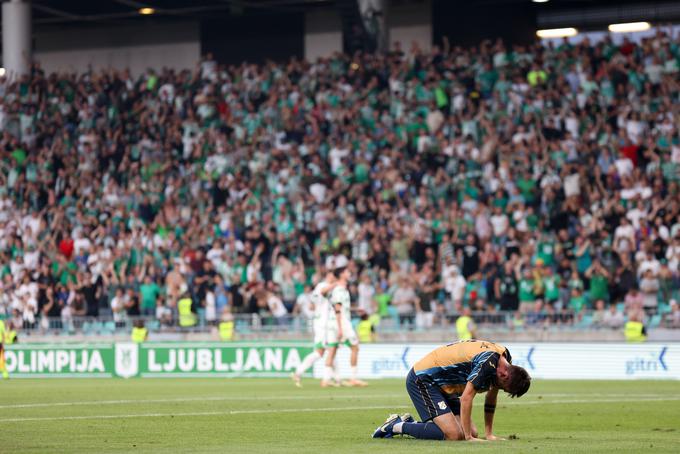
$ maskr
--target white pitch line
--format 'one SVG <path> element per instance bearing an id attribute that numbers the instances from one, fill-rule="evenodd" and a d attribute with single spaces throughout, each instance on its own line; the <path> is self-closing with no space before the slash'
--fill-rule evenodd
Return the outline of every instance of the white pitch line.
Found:
<path id="1" fill-rule="evenodd" d="M 585 393 L 579 392 L 578 394 L 579 396 L 612 397 L 661 397 L 666 394 L 658 393 L 633 394 L 629 393 Z M 532 391 L 532 397 L 534 397 L 534 394 L 538 396 L 549 397 L 572 397 L 576 395 L 575 393 L 541 393 L 537 391 Z"/>
<path id="2" fill-rule="evenodd" d="M 130 418 L 161 417 L 179 417 L 202 416 L 219 416 L 249 414 L 282 413 L 317 412 L 351 411 L 372 410 L 385 410 L 410 408 L 410 406 L 402 405 L 397 406 L 368 406 L 338 407 L 307 408 L 291 409 L 248 410 L 215 411 L 209 412 L 157 413 L 133 414 L 109 415 L 77 416 L 51 417 L 38 417 L 18 418 L 0 419 L 0 423 L 11 422 L 46 421 L 67 420 L 113 419 Z"/>
<path id="3" fill-rule="evenodd" d="M 112 405 L 131 404 L 166 403 L 201 402 L 258 401 L 303 400 L 320 400 L 327 399 L 329 396 L 336 400 L 359 398 L 359 399 L 396 398 L 400 398 L 402 394 L 382 394 L 360 395 L 355 394 L 343 395 L 300 395 L 274 396 L 230 397 L 218 396 L 196 397 L 188 397 L 165 399 L 131 399 L 96 401 L 51 402 L 44 403 L 27 403 L 0 405 L 0 409 L 42 408 L 80 406 Z M 603 394 L 593 394 L 594 396 L 603 397 L 653 398 L 665 396 L 661 394 L 618 394 L 607 393 Z M 575 394 L 559 393 L 542 393 L 541 396 L 556 397 L 571 397 Z M 516 403 L 530 404 L 534 402 L 524 400 Z M 581 402 L 587 402 L 591 400 L 585 400 Z M 537 397 L 529 396 L 534 399 Z"/>
<path id="4" fill-rule="evenodd" d="M 322 400 L 331 398 L 335 400 L 348 399 L 369 399 L 378 398 L 401 397 L 399 394 L 347 395 L 338 394 L 340 395 L 300 395 L 278 396 L 226 397 L 222 396 L 194 397 L 163 399 L 135 399 L 96 401 L 84 401 L 41 403 L 29 403 L 0 405 L 0 409 L 39 408 L 100 405 L 137 404 L 160 403 L 172 403 L 214 401 L 218 402 L 239 401 L 305 400 Z"/>
<path id="5" fill-rule="evenodd" d="M 29 417 L 0 419 L 0 423 L 11 422 L 77 420 L 114 419 L 160 417 L 218 416 L 224 416 L 246 414 L 294 413 L 303 412 L 325 412 L 379 410 L 408 409 L 411 405 L 392 405 L 390 406 L 363 406 L 341 407 L 299 408 L 280 409 L 236 410 L 201 412 L 157 413 L 108 415 L 94 415 L 47 417 Z M 606 403 L 610 402 L 625 403 L 618 399 L 590 399 L 586 400 L 560 400 L 548 401 L 507 402 L 508 406 L 523 405 L 577 404 L 582 403 Z M 650 398 L 637 399 L 630 402 L 679 401 L 680 396 L 676 397 Z"/>
<path id="6" fill-rule="evenodd" d="M 593 403 L 624 403 L 664 401 L 676 401 L 680 400 L 680 396 L 674 397 L 648 397 L 636 398 L 634 397 L 626 401 L 619 399 L 587 399 L 565 400 L 539 400 L 510 402 L 506 401 L 505 404 L 509 404 L 510 406 L 519 405 L 530 405 L 553 404 Z"/>

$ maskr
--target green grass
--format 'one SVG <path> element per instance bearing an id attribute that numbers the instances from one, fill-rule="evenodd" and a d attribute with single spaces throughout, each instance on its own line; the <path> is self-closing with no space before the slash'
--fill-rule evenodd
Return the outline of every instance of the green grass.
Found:
<path id="1" fill-rule="evenodd" d="M 409 439 L 373 440 L 369 436 L 391 411 L 413 411 L 401 380 L 374 381 L 365 389 L 320 389 L 315 380 L 306 380 L 304 389 L 295 389 L 288 380 L 261 379 L 239 380 L 205 379 L 44 379 L 0 381 L 0 453 L 76 452 L 80 453 L 127 452 L 303 453 L 431 453 L 435 448 L 461 452 L 638 452 L 643 451 L 678 452 L 680 445 L 680 382 L 664 381 L 536 381 L 527 395 L 515 400 L 500 396 L 496 419 L 496 434 L 503 436 L 516 435 L 518 439 L 480 445 L 463 442 L 429 442 Z M 478 426 L 482 426 L 482 400 L 478 397 L 473 416 Z"/>

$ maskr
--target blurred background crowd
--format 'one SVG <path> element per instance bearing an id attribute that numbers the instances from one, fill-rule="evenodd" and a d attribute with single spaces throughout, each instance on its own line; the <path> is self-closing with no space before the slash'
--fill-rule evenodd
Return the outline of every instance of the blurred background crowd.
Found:
<path id="1" fill-rule="evenodd" d="M 326 257 L 340 253 L 350 258 L 353 280 L 350 290 L 356 313 L 376 314 L 401 326 L 423 328 L 450 320 L 468 308 L 480 318 L 511 314 L 512 324 L 588 324 L 620 329 L 627 317 L 645 317 L 655 324 L 679 328 L 680 254 L 680 41 L 661 31 L 640 43 L 603 41 L 506 47 L 501 40 L 467 48 L 440 45 L 428 53 L 395 45 L 387 54 L 339 54 L 312 62 L 292 59 L 285 64 L 223 66 L 207 55 L 193 70 L 150 72 L 134 79 L 126 70 L 47 75 L 36 62 L 29 75 L 16 80 L 0 79 L 0 274 L 0 312 L 27 329 L 84 316 L 112 317 L 116 322 L 143 315 L 168 326 L 177 323 L 177 301 L 188 296 L 202 323 L 214 323 L 226 314 L 259 314 L 275 320 L 311 314 L 310 290 L 323 275 Z"/>

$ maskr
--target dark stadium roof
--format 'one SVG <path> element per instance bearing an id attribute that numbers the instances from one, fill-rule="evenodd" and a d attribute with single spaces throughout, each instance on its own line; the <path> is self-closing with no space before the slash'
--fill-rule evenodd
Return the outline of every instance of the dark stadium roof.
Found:
<path id="1" fill-rule="evenodd" d="M 140 8 L 152 8 L 156 11 L 153 16 L 159 18 L 168 17 L 199 18 L 223 14 L 241 14 L 247 10 L 249 13 L 264 10 L 272 12 L 279 10 L 302 10 L 316 7 L 333 5 L 335 0 L 144 0 L 140 1 L 136 0 L 33 0 L 33 16 L 35 24 L 48 24 L 76 22 L 111 21 L 139 18 L 144 18 L 139 13 Z"/>
<path id="2" fill-rule="evenodd" d="M 35 24 L 56 24 L 80 22 L 113 22 L 121 20 L 140 19 L 146 17 L 139 14 L 139 9 L 145 7 L 155 8 L 153 17 L 158 20 L 178 18 L 200 18 L 230 15 L 251 14 L 261 12 L 267 13 L 300 11 L 316 8 L 326 8 L 357 0 L 33 0 L 33 15 Z M 635 5 L 648 11 L 655 9 L 657 5 L 667 4 L 668 0 L 551 0 L 547 3 L 533 4 L 538 11 L 570 11 L 610 6 L 631 7 Z M 460 2 L 463 6 L 473 1 L 476 6 L 487 6 L 491 14 L 493 6 L 501 6 L 531 4 L 531 0 L 431 0 L 432 3 L 443 2 L 449 3 Z M 420 3 L 426 0 L 387 0 L 393 3 Z"/>

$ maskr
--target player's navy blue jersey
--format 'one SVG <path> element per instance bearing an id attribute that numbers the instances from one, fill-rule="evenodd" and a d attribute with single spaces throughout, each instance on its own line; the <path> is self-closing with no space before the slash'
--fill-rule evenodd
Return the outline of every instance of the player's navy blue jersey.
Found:
<path id="1" fill-rule="evenodd" d="M 506 347 L 490 342 L 475 340 L 469 340 L 447 345 L 436 349 L 428 354 L 414 365 L 414 372 L 421 379 L 430 380 L 442 389 L 446 394 L 462 394 L 467 383 L 471 382 L 478 392 L 485 392 L 492 386 L 496 384 L 496 368 L 502 355 L 510 362 L 512 357 Z"/>

